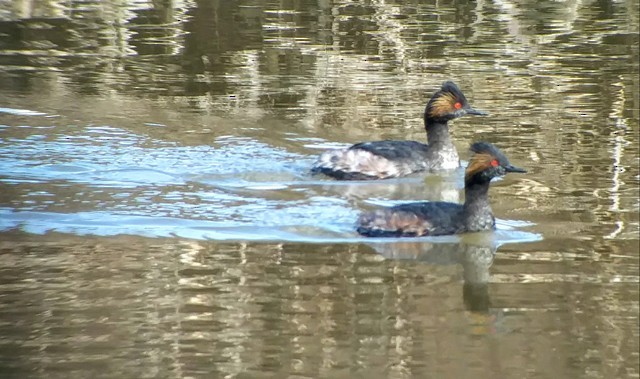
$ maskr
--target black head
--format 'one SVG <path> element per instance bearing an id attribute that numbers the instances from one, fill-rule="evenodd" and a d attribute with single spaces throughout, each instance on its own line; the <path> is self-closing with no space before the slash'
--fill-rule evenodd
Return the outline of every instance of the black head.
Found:
<path id="1" fill-rule="evenodd" d="M 428 103 L 425 110 L 425 120 L 432 120 L 441 122 L 445 122 L 462 116 L 466 114 L 481 115 L 486 115 L 489 113 L 473 109 L 470 105 L 462 92 L 455 83 L 451 81 L 446 81 L 442 86 L 440 90 L 434 94 Z"/>
<path id="2" fill-rule="evenodd" d="M 495 177 L 502 176 L 509 172 L 522 173 L 526 173 L 526 170 L 513 166 L 509 162 L 506 156 L 496 147 L 492 144 L 487 142 L 476 142 L 471 145 L 472 156 L 465 172 L 465 181 L 488 182 Z"/>

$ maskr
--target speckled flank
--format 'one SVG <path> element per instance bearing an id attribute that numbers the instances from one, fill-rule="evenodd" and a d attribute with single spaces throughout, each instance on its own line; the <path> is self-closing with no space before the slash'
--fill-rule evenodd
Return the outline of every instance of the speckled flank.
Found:
<path id="1" fill-rule="evenodd" d="M 372 237 L 397 236 L 418 236 L 427 235 L 432 227 L 431 223 L 427 220 L 419 218 L 417 214 L 411 212 L 395 211 L 391 209 L 381 209 L 371 212 L 362 214 L 357 222 L 358 226 L 358 233 Z"/>
<path id="2" fill-rule="evenodd" d="M 411 174 L 411 168 L 398 162 L 394 162 L 365 150 L 357 149 L 337 149 L 323 152 L 313 167 L 313 172 L 338 171 L 345 173 L 357 173 L 374 178 L 391 178 Z"/>
<path id="3" fill-rule="evenodd" d="M 459 167 L 459 158 L 455 147 L 451 144 L 440 144 L 438 150 L 430 149 L 427 145 L 414 141 L 377 141 L 354 145 L 348 148 L 325 151 L 319 157 L 312 167 L 312 173 L 322 173 L 337 179 L 348 180 L 384 179 L 404 176 L 421 171 L 455 169 Z"/>

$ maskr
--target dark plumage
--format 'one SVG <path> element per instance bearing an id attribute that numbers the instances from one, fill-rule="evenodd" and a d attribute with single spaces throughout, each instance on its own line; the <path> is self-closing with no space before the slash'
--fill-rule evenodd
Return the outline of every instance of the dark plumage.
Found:
<path id="1" fill-rule="evenodd" d="M 495 229 L 495 220 L 488 199 L 488 191 L 491 179 L 495 177 L 502 176 L 509 172 L 526 172 L 525 170 L 512 166 L 506 157 L 492 144 L 485 142 L 476 142 L 470 147 L 473 154 L 465 171 L 465 204 L 460 204 L 445 202 L 423 202 L 402 204 L 397 206 L 377 210 L 362 214 L 357 222 L 357 231 L 362 235 L 372 237 L 406 237 L 432 235 L 446 235 Z"/>
<path id="2" fill-rule="evenodd" d="M 487 113 L 472 109 L 461 90 L 453 82 L 449 81 L 443 84 L 440 90 L 433 95 L 425 108 L 424 121 L 427 134 L 428 144 L 421 143 L 416 141 L 395 141 L 389 140 L 359 143 L 347 148 L 330 150 L 322 153 L 312 168 L 312 173 L 321 173 L 341 180 L 381 179 L 405 176 L 415 172 L 430 170 L 455 169 L 459 166 L 459 159 L 457 151 L 450 138 L 448 126 L 449 121 L 467 114 L 483 115 Z"/>

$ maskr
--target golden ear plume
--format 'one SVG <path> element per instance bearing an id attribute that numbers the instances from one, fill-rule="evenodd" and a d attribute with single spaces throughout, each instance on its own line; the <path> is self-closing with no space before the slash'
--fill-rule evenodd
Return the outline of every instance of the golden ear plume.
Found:
<path id="1" fill-rule="evenodd" d="M 490 167 L 491 163 L 495 158 L 491 154 L 483 153 L 476 153 L 471 158 L 467 167 L 465 171 L 465 176 L 466 178 L 486 169 L 486 168 Z"/>
<path id="2" fill-rule="evenodd" d="M 448 92 L 443 92 L 442 94 L 433 100 L 430 111 L 430 116 L 435 117 L 442 116 L 455 110 L 454 105 L 457 99 L 452 93 Z"/>

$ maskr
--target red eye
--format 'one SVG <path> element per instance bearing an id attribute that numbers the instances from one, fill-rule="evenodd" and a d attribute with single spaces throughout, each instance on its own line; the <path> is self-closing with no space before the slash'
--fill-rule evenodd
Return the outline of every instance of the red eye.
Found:
<path id="1" fill-rule="evenodd" d="M 493 160 L 492 160 L 490 164 L 491 164 L 491 166 L 495 167 L 499 166 L 499 162 L 495 159 Z"/>
<path id="2" fill-rule="evenodd" d="M 462 104 L 459 102 L 457 102 L 454 104 L 454 108 L 458 110 L 462 108 Z"/>

